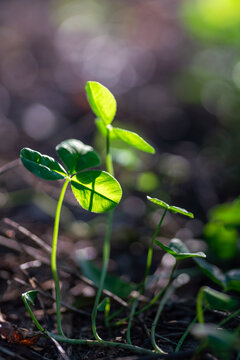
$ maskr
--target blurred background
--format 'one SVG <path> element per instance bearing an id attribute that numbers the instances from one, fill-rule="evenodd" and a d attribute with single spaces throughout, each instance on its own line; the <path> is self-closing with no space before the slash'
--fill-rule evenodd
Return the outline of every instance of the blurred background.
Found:
<path id="1" fill-rule="evenodd" d="M 185 208 L 195 214 L 195 220 L 187 221 L 181 217 L 168 215 L 164 229 L 166 236 L 181 238 L 185 240 L 204 239 L 215 262 L 227 264 L 230 260 L 237 263 L 240 217 L 239 185 L 240 177 L 240 4 L 239 0 L 114 0 L 0 0 L 0 167 L 18 159 L 21 147 L 29 147 L 56 157 L 54 147 L 64 139 L 75 138 L 92 145 L 102 154 L 104 147 L 103 140 L 95 128 L 94 119 L 86 99 L 84 87 L 87 80 L 99 81 L 110 89 L 117 99 L 118 109 L 115 124 L 140 133 L 156 148 L 156 156 L 144 154 L 126 147 L 123 151 L 114 146 L 113 153 L 116 164 L 116 175 L 123 187 L 124 196 L 118 211 L 115 237 L 117 246 L 122 247 L 128 242 L 132 254 L 136 256 L 142 252 L 159 219 L 160 212 L 146 201 L 146 195 L 159 198 L 171 204 Z M 49 238 L 59 189 L 58 184 L 48 183 L 35 178 L 20 166 L 0 175 L 0 214 L 22 223 Z M 68 237 L 72 237 L 78 247 L 84 248 L 88 238 L 99 239 L 104 233 L 105 217 L 93 217 L 79 208 L 69 192 L 63 212 L 63 227 Z M 122 264 L 126 264 L 126 255 L 122 254 Z M 95 257 L 93 247 L 88 256 Z"/>

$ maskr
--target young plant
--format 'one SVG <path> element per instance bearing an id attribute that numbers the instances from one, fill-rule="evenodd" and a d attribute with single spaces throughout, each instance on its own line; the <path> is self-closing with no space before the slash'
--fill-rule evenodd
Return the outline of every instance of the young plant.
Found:
<path id="1" fill-rule="evenodd" d="M 148 250 L 146 267 L 142 287 L 140 293 L 141 294 L 144 292 L 146 284 L 147 277 L 152 263 L 153 247 L 154 243 L 160 246 L 163 250 L 167 252 L 175 258 L 175 263 L 173 267 L 167 284 L 154 298 L 151 302 L 138 312 L 139 313 L 146 310 L 158 300 L 162 295 L 163 298 L 159 305 L 155 318 L 152 325 L 151 334 L 151 338 L 152 344 L 155 350 L 160 353 L 164 353 L 163 350 L 158 347 L 155 340 L 155 329 L 160 315 L 162 311 L 164 305 L 172 291 L 168 291 L 168 290 L 172 282 L 178 259 L 185 259 L 191 257 L 205 257 L 206 255 L 201 252 L 193 253 L 189 252 L 187 248 L 181 241 L 177 239 L 173 239 L 170 243 L 169 248 L 156 239 L 163 221 L 168 210 L 169 211 L 181 214 L 191 218 L 194 218 L 193 214 L 184 209 L 174 206 L 169 205 L 166 203 L 156 198 L 152 198 L 148 196 L 147 199 L 155 204 L 164 210 L 156 230 L 153 236 Z M 127 338 L 128 336 L 128 342 L 131 343 L 130 333 L 132 320 L 136 309 L 139 297 L 137 297 L 132 307 L 132 308 L 128 325 Z"/>
<path id="2" fill-rule="evenodd" d="M 112 210 L 120 201 L 122 194 L 121 186 L 114 177 L 105 171 L 97 170 L 85 170 L 97 166 L 101 163 L 97 154 L 92 147 L 84 144 L 80 141 L 75 139 L 70 139 L 60 143 L 56 148 L 59 157 L 65 165 L 66 169 L 58 162 L 53 158 L 28 148 L 21 149 L 20 157 L 23 164 L 30 172 L 43 179 L 48 180 L 64 180 L 57 206 L 54 224 L 51 259 L 51 267 L 55 285 L 56 297 L 56 302 L 57 324 L 59 334 L 64 336 L 61 323 L 60 294 L 60 289 L 57 268 L 57 244 L 61 209 L 64 197 L 68 184 L 71 183 L 72 192 L 79 203 L 86 210 L 97 213 L 101 213 Z"/>
<path id="3" fill-rule="evenodd" d="M 114 176 L 114 170 L 111 152 L 111 140 L 118 139 L 142 151 L 154 154 L 155 152 L 154 148 L 144 140 L 144 139 L 134 132 L 114 127 L 111 124 L 116 116 L 117 105 L 115 97 L 108 89 L 98 82 L 89 81 L 86 85 L 86 91 L 88 100 L 92 110 L 97 117 L 96 124 L 101 132 L 106 138 L 106 165 L 107 171 Z M 102 340 L 97 332 L 96 325 L 96 317 L 100 299 L 106 275 L 109 260 L 111 231 L 113 218 L 113 213 L 109 213 L 107 221 L 107 230 L 104 243 L 103 256 L 103 264 L 100 282 L 92 314 L 92 328 L 95 338 L 100 341 Z"/>

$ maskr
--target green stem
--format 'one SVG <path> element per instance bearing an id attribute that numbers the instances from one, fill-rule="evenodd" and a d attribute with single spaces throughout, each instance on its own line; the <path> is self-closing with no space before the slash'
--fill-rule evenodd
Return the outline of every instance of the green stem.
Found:
<path id="1" fill-rule="evenodd" d="M 141 347 L 123 343 L 109 341 L 105 341 L 103 340 L 100 342 L 96 340 L 80 339 L 73 339 L 60 336 L 53 333 L 47 332 L 47 336 L 48 335 L 56 340 L 60 342 L 79 345 L 95 346 L 110 347 L 117 347 L 129 350 L 136 353 L 143 354 L 153 355 L 156 353 L 151 350 L 147 349 Z"/>
<path id="2" fill-rule="evenodd" d="M 158 307 L 158 309 L 152 325 L 151 332 L 151 341 L 154 348 L 157 352 L 164 354 L 163 350 L 156 344 L 155 335 L 155 331 L 159 318 L 164 307 L 167 301 L 173 292 L 175 287 L 173 286 L 175 285 L 171 284 L 173 279 L 175 269 L 176 269 L 177 264 L 177 260 L 176 260 L 171 272 L 168 283 L 164 289 L 164 295 Z"/>
<path id="3" fill-rule="evenodd" d="M 174 272 L 176 268 L 176 263 L 175 263 L 172 269 L 167 285 L 157 293 L 153 299 L 146 305 L 142 308 L 136 312 L 136 315 L 138 315 L 142 313 L 148 309 L 155 304 L 160 297 L 165 293 L 171 282 L 172 281 Z M 115 326 L 123 325 L 121 324 L 129 319 L 129 318 L 130 317 L 127 317 L 123 318 L 114 323 L 114 327 Z M 124 309 L 119 309 L 122 310 Z"/>
<path id="4" fill-rule="evenodd" d="M 184 333 L 181 337 L 176 347 L 175 352 L 178 352 L 180 349 L 187 336 L 190 332 L 192 328 L 197 321 L 197 316 L 194 317 L 194 318 L 188 326 Z"/>
<path id="5" fill-rule="evenodd" d="M 197 296 L 196 303 L 197 317 L 198 321 L 200 324 L 204 324 L 203 306 L 204 290 L 203 292 L 204 288 L 203 286 L 199 291 Z"/>
<path id="6" fill-rule="evenodd" d="M 132 322 L 136 309 L 136 308 L 138 304 L 139 297 L 137 297 L 134 301 L 133 305 L 132 306 L 129 319 L 128 323 L 127 332 L 127 340 L 128 344 L 132 344 L 131 339 L 131 330 Z"/>
<path id="7" fill-rule="evenodd" d="M 105 237 L 104 241 L 103 254 L 103 262 L 101 276 L 99 285 L 92 313 L 92 330 L 95 337 L 98 341 L 103 341 L 99 335 L 98 335 L 96 327 L 96 322 L 97 310 L 100 299 L 102 292 L 106 275 L 109 260 L 110 248 L 110 244 L 111 234 L 113 215 L 113 211 L 112 211 L 108 213 L 107 222 L 107 228 Z"/>
<path id="8" fill-rule="evenodd" d="M 106 144 L 106 167 L 108 172 L 113 176 L 114 176 L 114 170 L 113 166 L 112 157 L 110 150 L 110 131 L 107 127 Z"/>
<path id="9" fill-rule="evenodd" d="M 166 214 L 168 210 L 168 208 L 166 208 L 163 214 L 155 231 L 150 244 L 148 251 L 147 257 L 146 268 L 144 277 L 143 282 L 141 293 L 142 294 L 144 293 L 146 284 L 146 280 L 149 273 L 152 261 L 153 247 L 154 243 L 159 231 Z"/>
<path id="10" fill-rule="evenodd" d="M 103 341 L 99 335 L 98 334 L 96 326 L 96 320 L 98 307 L 102 292 L 107 271 L 109 261 L 110 251 L 110 244 L 112 227 L 113 219 L 113 211 L 112 211 L 108 213 L 107 218 L 107 227 L 104 241 L 103 254 L 103 260 L 101 276 L 99 285 L 91 317 L 92 321 L 92 329 L 94 336 L 95 337 L 97 341 L 102 342 Z M 113 176 L 114 176 L 114 172 L 111 153 L 110 152 L 110 132 L 108 128 L 107 127 L 106 146 L 106 163 L 107 171 Z"/>
<path id="11" fill-rule="evenodd" d="M 220 327 L 236 316 L 240 313 L 240 309 L 237 310 L 226 318 L 219 323 L 218 323 L 217 327 Z"/>
<path id="12" fill-rule="evenodd" d="M 162 354 L 166 354 L 156 343 L 155 335 L 155 331 L 159 318 L 166 303 L 173 292 L 174 290 L 174 286 L 170 286 L 166 291 L 158 307 L 158 309 L 156 315 L 152 324 L 151 333 L 151 340 L 153 347 L 157 352 Z"/>
<path id="13" fill-rule="evenodd" d="M 131 329 L 132 323 L 138 303 L 139 299 L 139 296 L 143 294 L 145 290 L 147 277 L 149 273 L 152 261 L 153 250 L 153 246 L 163 221 L 168 209 L 169 208 L 166 208 L 161 218 L 152 238 L 151 241 L 148 251 L 147 258 L 146 267 L 142 286 L 140 292 L 138 296 L 134 301 L 131 310 L 128 324 L 127 333 L 127 341 L 130 345 L 131 343 Z"/>
<path id="14" fill-rule="evenodd" d="M 40 324 L 36 318 L 29 305 L 27 300 L 26 300 L 24 296 L 22 296 L 22 299 L 27 310 L 31 318 L 38 329 L 38 330 L 44 334 L 45 334 L 45 330 Z"/>
<path id="15" fill-rule="evenodd" d="M 61 209 L 64 197 L 68 184 L 71 180 L 67 177 L 62 188 L 58 202 L 56 210 L 56 211 L 53 234 L 52 248 L 51 257 L 51 268 L 54 281 L 55 285 L 56 299 L 56 307 L 57 323 L 58 331 L 60 335 L 64 336 L 64 335 L 61 324 L 61 313 L 60 292 L 60 288 L 58 275 L 57 270 L 57 260 L 56 262 L 57 254 L 57 246 L 58 236 L 60 217 L 61 213 Z"/>

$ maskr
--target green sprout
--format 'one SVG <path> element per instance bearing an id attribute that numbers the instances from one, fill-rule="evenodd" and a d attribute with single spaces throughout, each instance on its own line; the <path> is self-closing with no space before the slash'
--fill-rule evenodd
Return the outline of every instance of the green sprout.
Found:
<path id="1" fill-rule="evenodd" d="M 98 82 L 90 81 L 86 83 L 86 92 L 89 103 L 93 112 L 97 117 L 96 124 L 100 131 L 106 139 L 106 165 L 107 171 L 114 176 L 114 170 L 111 151 L 111 140 L 115 139 L 119 139 L 131 146 L 148 153 L 154 154 L 155 152 L 154 148 L 144 140 L 144 139 L 134 132 L 129 131 L 124 129 L 116 128 L 111 125 L 116 115 L 117 105 L 115 97 L 108 89 Z M 96 327 L 96 317 L 100 299 L 103 288 L 108 266 L 110 251 L 110 244 L 113 216 L 112 212 L 108 214 L 107 225 L 107 229 L 104 242 L 103 255 L 103 263 L 100 283 L 95 301 L 94 307 L 92 313 L 92 328 L 94 335 L 97 340 L 102 341 L 101 337 L 98 335 Z"/>
<path id="2" fill-rule="evenodd" d="M 56 302 L 57 324 L 59 334 L 64 336 L 61 323 L 60 289 L 57 268 L 57 246 L 59 226 L 61 210 L 64 197 L 68 184 L 71 183 L 72 192 L 79 203 L 86 210 L 97 213 L 102 213 L 111 210 L 116 207 L 120 200 L 122 195 L 121 186 L 114 177 L 105 171 L 97 170 L 85 170 L 97 166 L 101 163 L 97 154 L 92 147 L 84 144 L 80 141 L 75 139 L 70 139 L 60 143 L 56 148 L 59 157 L 65 166 L 67 170 L 58 162 L 53 158 L 28 148 L 22 149 L 20 155 L 21 161 L 26 168 L 35 175 L 46 180 L 64 180 L 57 206 L 54 224 L 51 259 L 51 265 L 52 273 L 55 285 L 56 295 Z"/>

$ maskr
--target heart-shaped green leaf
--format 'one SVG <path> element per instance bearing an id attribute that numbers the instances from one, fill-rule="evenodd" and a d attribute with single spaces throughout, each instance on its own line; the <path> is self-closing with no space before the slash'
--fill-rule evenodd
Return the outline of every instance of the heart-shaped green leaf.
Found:
<path id="1" fill-rule="evenodd" d="M 73 193 L 80 204 L 83 208 L 89 211 L 99 213 L 105 212 L 111 210 L 116 207 L 121 199 L 122 194 L 122 190 L 120 185 L 116 179 L 108 173 L 103 171 L 95 170 L 85 171 L 74 176 L 73 177 L 71 183 Z"/>
<path id="2" fill-rule="evenodd" d="M 190 212 L 182 208 L 170 205 L 169 205 L 163 201 L 156 198 L 152 198 L 149 196 L 147 196 L 147 199 L 152 202 L 159 206 L 160 207 L 164 209 L 167 209 L 173 213 L 176 214 L 176 213 L 181 214 L 188 217 L 193 218 L 194 218 L 194 215 Z"/>
<path id="3" fill-rule="evenodd" d="M 183 259 L 194 257 L 198 257 L 203 258 L 207 256 L 202 252 L 190 252 L 189 250 L 183 242 L 179 239 L 172 239 L 169 245 L 170 246 L 167 246 L 163 245 L 160 241 L 156 240 L 155 241 L 158 246 L 159 246 L 168 253 L 173 256 L 178 260 Z"/>
<path id="4" fill-rule="evenodd" d="M 213 281 L 224 288 L 225 288 L 226 283 L 226 279 L 225 276 L 221 270 L 216 266 L 212 264 L 211 264 L 204 259 L 200 258 L 194 258 L 194 260 L 204 273 Z"/>
<path id="5" fill-rule="evenodd" d="M 70 175 L 72 175 L 88 168 L 98 166 L 100 163 L 100 159 L 98 155 L 91 146 L 86 145 L 80 141 L 75 139 L 71 139 L 64 141 L 57 145 L 56 150 L 60 158 L 63 162 L 67 169 Z"/>
<path id="6" fill-rule="evenodd" d="M 209 287 L 205 286 L 203 287 L 202 287 L 200 291 L 202 291 L 204 295 L 204 301 L 206 305 L 212 309 L 214 309 L 222 311 L 229 311 L 234 309 L 238 305 L 238 301 L 234 298 L 233 297 L 221 292 L 215 290 Z"/>
<path id="7" fill-rule="evenodd" d="M 67 174 L 64 168 L 53 158 L 46 155 L 42 155 L 40 152 L 32 150 L 28 148 L 23 148 L 20 153 L 20 157 L 23 164 L 28 170 L 37 176 L 46 180 L 56 180 L 66 178 Z"/>
<path id="8" fill-rule="evenodd" d="M 137 133 L 123 129 L 119 128 L 112 127 L 111 132 L 111 138 L 118 139 L 122 140 L 123 141 L 129 145 L 138 149 L 145 152 L 154 154 L 155 153 L 155 149 L 149 144 L 140 136 Z"/>
<path id="9" fill-rule="evenodd" d="M 117 107 L 116 101 L 112 93 L 105 87 L 101 84 L 97 82 L 89 81 L 86 85 L 86 91 L 88 100 L 92 110 L 96 116 L 103 120 L 105 124 L 106 125 L 111 124 L 115 116 Z"/>
<path id="10" fill-rule="evenodd" d="M 29 303 L 34 306 L 34 302 L 36 297 L 39 292 L 38 290 L 31 290 L 22 294 L 22 298 L 26 300 Z"/>

